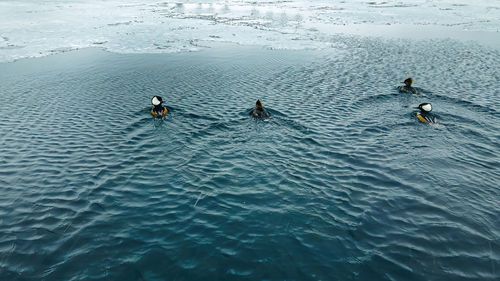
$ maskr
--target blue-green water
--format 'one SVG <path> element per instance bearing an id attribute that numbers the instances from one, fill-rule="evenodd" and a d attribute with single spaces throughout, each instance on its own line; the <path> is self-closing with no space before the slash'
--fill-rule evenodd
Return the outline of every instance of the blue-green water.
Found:
<path id="1" fill-rule="evenodd" d="M 320 51 L 284 51 L 238 46 L 219 46 L 202 52 L 164 55 L 118 55 L 95 50 L 85 50 L 0 65 L 0 280 L 476 280 L 498 280 L 500 276 L 500 99 L 498 90 L 500 54 L 499 50 L 447 40 L 421 41 L 385 41 L 374 39 L 341 38 L 343 48 Z M 437 126 L 417 123 L 413 107 L 423 102 L 431 102 L 440 122 Z M 164 121 L 154 120 L 149 113 L 151 96 L 161 94 L 171 112 Z M 258 97 L 271 112 L 269 121 L 253 120 L 248 114 Z M 422 95 L 399 94 L 396 88 L 406 77 L 413 77 Z"/>

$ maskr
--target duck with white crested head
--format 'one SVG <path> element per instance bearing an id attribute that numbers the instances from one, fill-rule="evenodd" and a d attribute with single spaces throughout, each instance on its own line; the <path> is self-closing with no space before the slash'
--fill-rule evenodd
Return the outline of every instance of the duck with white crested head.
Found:
<path id="1" fill-rule="evenodd" d="M 163 105 L 163 101 L 161 97 L 159 96 L 154 96 L 151 101 L 152 105 L 153 105 L 153 109 L 151 110 L 151 114 L 153 117 L 161 119 L 162 118 L 168 113 L 168 111 Z"/>
<path id="2" fill-rule="evenodd" d="M 436 116 L 435 116 L 431 113 L 432 109 L 432 105 L 429 103 L 422 103 L 417 107 L 420 111 L 421 112 L 417 113 L 417 118 L 420 122 L 425 123 L 431 123 L 433 124 L 438 123 Z"/>

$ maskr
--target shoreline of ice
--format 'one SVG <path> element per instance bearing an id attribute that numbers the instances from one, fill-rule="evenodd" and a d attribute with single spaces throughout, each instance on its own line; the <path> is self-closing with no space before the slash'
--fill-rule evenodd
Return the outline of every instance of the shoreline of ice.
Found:
<path id="1" fill-rule="evenodd" d="M 93 0 L 65 2 L 50 0 L 37 2 L 31 1 L 0 2 L 0 62 L 7 62 L 29 57 L 38 57 L 71 50 L 92 47 L 99 47 L 111 52 L 124 53 L 166 53 L 196 51 L 207 47 L 210 42 L 225 42 L 246 45 L 255 45 L 277 49 L 318 49 L 335 47 L 339 35 L 371 37 L 414 39 L 452 39 L 462 41 L 472 41 L 500 49 L 500 3 L 483 0 L 470 4 L 465 1 L 386 1 L 382 2 L 342 1 L 333 4 L 328 1 L 231 1 L 173 2 L 129 0 L 125 2 L 116 0 L 102 1 Z"/>

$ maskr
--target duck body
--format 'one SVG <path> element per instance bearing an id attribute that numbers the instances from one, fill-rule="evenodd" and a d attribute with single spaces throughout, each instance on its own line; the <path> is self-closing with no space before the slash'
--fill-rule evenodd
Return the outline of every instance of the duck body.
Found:
<path id="1" fill-rule="evenodd" d="M 417 119 L 422 123 L 427 123 L 434 124 L 438 123 L 438 121 L 436 117 L 434 115 L 430 114 L 421 113 L 417 113 Z"/>
<path id="2" fill-rule="evenodd" d="M 414 94 L 418 94 L 418 90 L 417 92 L 416 88 L 409 86 L 399 86 L 398 89 L 400 93 Z"/>
<path id="3" fill-rule="evenodd" d="M 160 105 L 161 106 L 155 106 L 151 111 L 151 115 L 156 118 L 162 118 L 167 115 L 168 111 L 166 108 Z"/>
<path id="4" fill-rule="evenodd" d="M 257 110 L 255 109 L 249 114 L 255 118 L 262 119 L 264 119 L 269 118 L 270 114 L 265 109 L 261 110 Z"/>

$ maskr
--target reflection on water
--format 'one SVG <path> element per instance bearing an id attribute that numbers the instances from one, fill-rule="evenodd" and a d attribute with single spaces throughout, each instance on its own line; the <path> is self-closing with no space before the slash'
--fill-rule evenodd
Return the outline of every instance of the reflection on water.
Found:
<path id="1" fill-rule="evenodd" d="M 115 55 L 91 50 L 0 65 L 0 185 L 2 192 L 0 199 L 0 280 L 74 280 L 90 279 L 135 280 L 352 280 L 498 280 L 500 266 L 499 217 L 499 147 L 500 101 L 497 93 L 499 51 L 449 40 L 407 41 L 403 40 L 385 41 L 339 37 L 344 49 L 323 51 L 270 51 L 257 48 L 220 46 L 203 52 L 171 55 Z M 416 122 L 414 107 L 423 102 L 431 102 L 442 123 L 434 127 Z M 165 120 L 155 120 L 149 115 L 150 97 L 161 94 L 171 112 Z M 248 117 L 248 111 L 259 97 L 272 115 L 267 123 Z M 411 75 L 415 86 L 425 91 L 425 96 L 400 94 L 395 86 Z"/>

